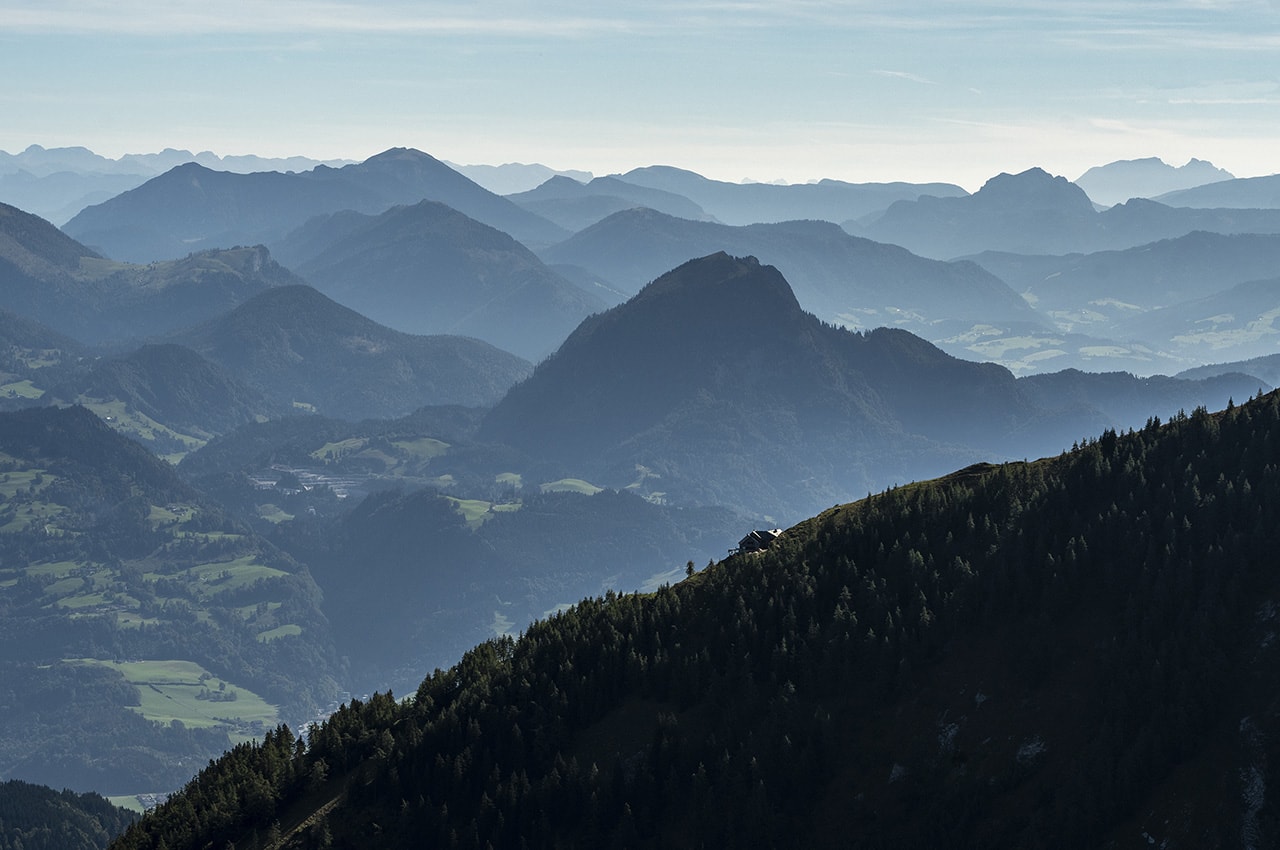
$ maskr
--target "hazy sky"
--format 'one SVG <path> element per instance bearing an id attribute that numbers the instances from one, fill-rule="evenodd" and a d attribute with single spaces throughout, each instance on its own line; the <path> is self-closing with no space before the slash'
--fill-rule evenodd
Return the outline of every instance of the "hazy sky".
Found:
<path id="1" fill-rule="evenodd" d="M 1200 156 L 1243 177 L 1280 172 L 1280 0 L 1039 0 L 851 2 L 760 2 L 515 0 L 444 3 L 419 0 L 0 0 L 0 149 L 83 145 L 108 156 L 172 147 L 232 154 L 360 159 L 391 146 L 411 146 L 460 163 L 539 162 L 603 174 L 655 163 L 678 165 L 721 179 L 948 180 L 973 188 L 995 173 L 1038 165 L 1069 178 L 1108 161 L 1156 155 L 1176 165 Z"/>

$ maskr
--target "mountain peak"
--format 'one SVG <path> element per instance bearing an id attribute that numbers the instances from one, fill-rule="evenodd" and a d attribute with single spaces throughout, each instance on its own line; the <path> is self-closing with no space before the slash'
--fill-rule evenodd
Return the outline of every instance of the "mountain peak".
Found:
<path id="1" fill-rule="evenodd" d="M 1083 189 L 1060 176 L 1054 176 L 1038 166 L 1016 174 L 1001 173 L 987 181 L 974 197 L 988 203 L 1026 207 L 1078 207 L 1093 212 L 1092 203 Z"/>
<path id="2" fill-rule="evenodd" d="M 721 251 L 704 257 L 691 260 L 655 280 L 640 291 L 631 303 L 642 304 L 657 300 L 683 299 L 689 311 L 706 311 L 732 320 L 744 329 L 771 325 L 783 319 L 803 312 L 789 284 L 775 267 L 761 264 L 754 256 L 734 257 Z"/>

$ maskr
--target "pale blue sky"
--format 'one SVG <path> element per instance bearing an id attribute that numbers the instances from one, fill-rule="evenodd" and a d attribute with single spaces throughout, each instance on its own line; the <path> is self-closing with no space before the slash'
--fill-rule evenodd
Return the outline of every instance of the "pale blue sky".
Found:
<path id="1" fill-rule="evenodd" d="M 80 144 L 109 156 L 174 147 L 228 154 L 360 159 L 391 146 L 409 145 L 462 164 L 531 161 L 607 174 L 653 163 L 673 164 L 723 179 L 949 180 L 973 189 L 992 174 L 1037 166 L 1074 178 L 1090 166 L 1115 160 L 1157 155 L 1176 165 L 1200 156 L 1243 177 L 1280 172 L 1280 3 L 1275 0 L 997 0 L 970 2 L 582 2 L 575 0 L 468 2 L 270 0 L 0 0 L 0 150 Z"/>

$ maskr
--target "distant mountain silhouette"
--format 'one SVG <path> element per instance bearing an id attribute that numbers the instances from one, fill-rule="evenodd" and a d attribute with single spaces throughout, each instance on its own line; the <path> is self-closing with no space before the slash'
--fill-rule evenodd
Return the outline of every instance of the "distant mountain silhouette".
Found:
<path id="1" fill-rule="evenodd" d="M 547 268 L 533 253 L 505 233 L 478 222 L 443 204 L 423 201 L 409 207 L 396 207 L 376 217 L 347 212 L 311 220 L 284 240 L 278 249 L 293 260 L 300 274 L 332 298 L 389 327 L 417 334 L 449 333 L 472 336 L 535 361 L 554 350 L 583 318 L 605 307 L 605 303 Z"/>
<path id="2" fill-rule="evenodd" d="M 428 404 L 491 405 L 505 390 L 528 373 L 529 363 L 476 339 L 449 336 L 417 336 L 394 331 L 336 303 L 310 287 L 298 285 L 271 289 L 224 315 L 174 336 L 172 340 L 195 350 L 246 384 L 280 403 L 305 405 L 332 417 L 355 419 L 398 416 Z"/>
<path id="3" fill-rule="evenodd" d="M 109 262 L 40 218 L 0 204 L 0 307 L 41 322 L 57 331 L 89 344 L 157 335 L 210 318 L 229 309 L 271 286 L 299 282 L 296 278 L 273 261 L 267 251 L 261 247 L 201 252 L 176 260 L 142 266 Z"/>
<path id="4" fill-rule="evenodd" d="M 969 263 L 945 263 L 918 257 L 901 248 L 854 237 L 829 222 L 799 221 L 738 227 L 677 219 L 651 210 L 637 209 L 620 212 L 541 253 L 547 261 L 590 269 L 619 288 L 632 293 L 668 269 L 689 259 L 718 251 L 753 256 L 780 269 L 790 283 L 803 307 L 825 320 L 854 327 L 899 326 L 927 336 L 945 335 L 975 323 L 1041 325 L 1041 318 L 1004 283 Z"/>
<path id="5" fill-rule="evenodd" d="M 1068 415 L 1083 415 L 1084 410 L 1097 411 L 1097 428 L 1119 430 L 1140 427 L 1149 417 L 1172 418 L 1180 411 L 1186 412 L 1201 407 L 1225 407 L 1231 399 L 1243 400 L 1270 386 L 1259 386 L 1258 381 L 1246 375 L 1225 373 L 1210 375 L 1168 377 L 1161 375 L 1143 378 L 1124 372 L 1096 373 L 1068 370 L 1018 378 L 1018 386 L 1032 402 L 1043 409 Z"/>
<path id="6" fill-rule="evenodd" d="M 266 172 L 247 174 L 214 171 L 194 163 L 182 165 L 108 201 L 83 210 L 65 225 L 66 232 L 112 257 L 139 262 L 183 256 L 194 249 L 274 242 L 312 217 L 348 209 L 377 214 L 393 206 L 431 198 L 532 244 L 547 244 L 565 237 L 565 230 L 484 189 L 427 154 L 412 149 L 390 149 L 359 164 L 335 168 L 322 165 L 303 173 Z"/>
<path id="7" fill-rule="evenodd" d="M 512 201 L 574 232 L 581 230 L 617 212 L 637 207 L 644 207 L 683 219 L 702 220 L 711 218 L 702 208 L 688 198 L 666 191 L 632 184 L 615 177 L 601 177 L 584 184 L 563 176 L 556 176 L 530 191 L 508 196 Z"/>
<path id="8" fill-rule="evenodd" d="M 593 175 L 590 171 L 574 170 L 557 170 L 541 164 L 508 163 L 500 165 L 462 165 L 447 161 L 447 165 L 490 191 L 500 195 L 508 195 L 530 190 L 556 176 L 563 176 L 579 182 L 591 181 Z"/>
<path id="9" fill-rule="evenodd" d="M 961 446 L 991 446 L 1035 417 L 1036 410 L 1022 399 L 1009 372 L 999 367 L 956 360 L 906 332 L 881 330 L 864 336 L 824 325 L 801 309 L 783 276 L 774 268 L 721 253 L 686 263 L 655 281 L 626 304 L 586 320 L 562 347 L 503 399 L 484 422 L 480 435 L 555 460 L 592 481 L 628 483 L 638 463 L 661 478 L 654 486 L 678 497 L 761 513 L 801 509 L 888 481 L 915 477 L 934 464 L 948 465 L 975 455 Z"/>
<path id="10" fill-rule="evenodd" d="M 827 179 L 811 184 L 780 185 L 759 183 L 739 184 L 708 179 L 694 172 L 666 166 L 650 166 L 635 169 L 619 176 L 625 182 L 662 190 L 686 197 L 718 220 L 733 225 L 742 225 L 808 219 L 842 222 L 882 211 L 897 201 L 915 199 L 923 195 L 945 197 L 966 195 L 960 186 L 942 183 L 916 184 L 898 182 L 890 183 L 850 183 Z"/>
<path id="11" fill-rule="evenodd" d="M 0 151 L 0 200 L 38 215 L 60 225 L 89 205 L 101 203 L 123 192 L 133 189 L 155 176 L 186 162 L 197 162 L 205 167 L 238 172 L 277 170 L 308 170 L 322 163 L 305 157 L 265 158 L 251 155 L 220 157 L 208 151 L 194 154 L 190 151 L 169 149 L 154 154 L 132 154 L 113 159 L 101 156 L 81 147 L 46 149 L 36 144 L 15 155 Z M 329 161 L 333 165 L 345 164 L 340 161 Z"/>
<path id="12" fill-rule="evenodd" d="M 903 246 L 920 255 L 942 259 L 973 255 L 987 250 L 1027 254 L 1061 254 L 1121 249 L 1202 230 L 1223 233 L 1280 233 L 1280 210 L 1203 210 L 1177 209 L 1144 199 L 1134 199 L 1098 213 L 1083 189 L 1036 167 L 1016 175 L 1002 174 L 992 178 L 973 196 L 956 198 L 923 197 L 915 201 L 899 201 L 874 220 L 846 221 L 843 226 L 853 234 Z"/>
<path id="13" fill-rule="evenodd" d="M 1193 158 L 1181 167 L 1174 167 L 1155 157 L 1118 161 L 1091 168 L 1073 182 L 1085 190 L 1093 201 L 1104 206 L 1110 206 L 1135 197 L 1152 198 L 1168 193 L 1219 181 L 1232 179 L 1233 175 L 1209 162 Z M 1208 206 L 1230 206 L 1225 204 L 1214 204 Z"/>
<path id="14" fill-rule="evenodd" d="M 1259 177 L 1227 179 L 1205 185 L 1170 192 L 1156 198 L 1159 202 L 1174 207 L 1258 209 L 1280 209 L 1280 174 Z"/>
<path id="15" fill-rule="evenodd" d="M 688 262 L 654 281 L 626 303 L 586 320 L 557 351 L 495 406 L 480 426 L 479 439 L 513 446 L 549 470 L 604 486 L 626 486 L 680 503 L 720 504 L 748 515 L 786 517 L 851 494 L 913 479 L 975 459 L 1051 455 L 1097 429 L 1141 426 L 1151 414 L 1168 415 L 1187 405 L 1225 404 L 1234 394 L 1244 396 L 1247 382 L 1228 378 L 1201 383 L 1078 373 L 1019 379 L 1000 366 L 957 359 L 907 331 L 882 329 L 862 334 L 827 325 L 803 310 L 779 270 L 749 257 L 740 260 L 720 253 Z"/>
<path id="16" fill-rule="evenodd" d="M 1236 362 L 1216 363 L 1197 367 L 1180 372 L 1175 377 L 1192 380 L 1234 373 L 1239 373 L 1263 382 L 1261 389 L 1280 386 L 1280 352 Z"/>

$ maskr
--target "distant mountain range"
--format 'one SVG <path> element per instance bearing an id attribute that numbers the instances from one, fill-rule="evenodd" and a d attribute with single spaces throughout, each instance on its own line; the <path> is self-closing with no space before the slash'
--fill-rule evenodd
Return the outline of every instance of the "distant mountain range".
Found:
<path id="1" fill-rule="evenodd" d="M 1132 198 L 1155 198 L 1166 194 L 1233 178 L 1232 174 L 1205 161 L 1193 158 L 1182 166 L 1174 167 L 1155 157 L 1119 161 L 1091 168 L 1073 182 L 1085 190 L 1093 201 L 1104 206 L 1122 203 Z M 1205 206 L 1236 206 L 1233 204 L 1210 204 Z"/>
<path id="2" fill-rule="evenodd" d="M 313 219 L 281 241 L 274 249 L 305 278 L 334 299 L 379 322 L 402 331 L 422 334 L 445 333 L 473 336 L 534 361 L 553 351 L 583 318 L 607 306 L 602 298 L 564 279 L 513 238 L 440 203 L 423 201 L 410 206 L 396 207 L 375 217 L 347 211 Z"/>
<path id="3" fill-rule="evenodd" d="M 322 165 L 303 173 L 268 172 L 248 174 L 214 171 L 194 163 L 179 166 L 134 189 L 82 211 L 65 225 L 65 231 L 113 258 L 143 262 L 178 257 L 197 249 L 275 242 L 314 216 L 347 210 L 378 214 L 395 205 L 413 204 L 425 199 L 441 202 L 534 246 L 562 240 L 568 232 L 481 187 L 431 156 L 413 149 L 391 149 L 360 163 L 335 169 Z"/>
<path id="4" fill-rule="evenodd" d="M 500 165 L 462 165 L 447 161 L 447 165 L 495 194 L 506 195 L 528 191 L 557 176 L 562 176 L 584 184 L 593 178 L 592 172 L 579 170 L 557 170 L 541 164 L 508 163 Z"/>
<path id="5" fill-rule="evenodd" d="M 38 321 L 83 343 L 97 343 L 157 335 L 210 318 L 273 286 L 297 283 L 298 279 L 274 262 L 263 247 L 208 251 L 188 255 L 181 260 L 135 265 L 112 262 L 62 233 L 44 220 L 6 205 L 0 205 L 0 307 Z"/>
<path id="6" fill-rule="evenodd" d="M 619 212 L 541 253 L 548 262 L 586 268 L 630 294 L 669 269 L 689 259 L 720 251 L 758 258 L 761 262 L 778 267 L 790 282 L 802 307 L 827 321 L 858 328 L 896 325 L 936 339 L 975 324 L 1042 326 L 1042 319 L 1001 281 L 969 263 L 945 263 L 918 257 L 903 249 L 851 236 L 830 222 L 800 221 L 735 227 L 711 222 L 692 222 L 641 208 Z"/>
<path id="7" fill-rule="evenodd" d="M 963 196 L 967 194 L 961 187 L 943 183 L 916 184 L 899 182 L 858 184 L 826 179 L 816 183 L 783 185 L 759 183 L 739 184 L 709 179 L 693 172 L 668 166 L 655 165 L 631 170 L 618 176 L 622 181 L 683 196 L 698 205 L 717 220 L 732 225 L 742 225 L 808 219 L 842 222 L 881 212 L 897 201 L 912 200 L 924 195 L 943 197 Z"/>
<path id="8" fill-rule="evenodd" d="M 1262 209 L 1280 209 L 1280 174 L 1249 178 L 1236 178 L 1171 192 L 1157 197 L 1159 202 L 1175 207 Z"/>
<path id="9" fill-rule="evenodd" d="M 553 221 L 571 231 L 577 232 L 617 212 L 638 207 L 643 207 L 684 219 L 703 220 L 711 218 L 700 206 L 683 196 L 662 190 L 636 185 L 615 177 L 601 177 L 584 184 L 563 176 L 556 176 L 532 190 L 507 196 L 522 207 Z"/>
<path id="10" fill-rule="evenodd" d="M 187 162 L 196 162 L 207 168 L 244 173 L 258 171 L 305 171 L 321 164 L 340 166 L 350 161 L 343 160 L 320 161 L 304 157 L 266 158 L 252 155 L 220 157 L 207 151 L 194 154 L 189 151 L 169 149 L 153 154 L 132 154 L 113 159 L 98 155 L 82 147 L 48 149 L 33 144 L 20 153 L 12 154 L 0 151 L 0 200 L 60 224 L 64 223 L 85 207 L 105 201 L 122 192 L 135 188 L 150 178 Z"/>
<path id="11" fill-rule="evenodd" d="M 1035 167 L 1016 175 L 1002 174 L 990 179 L 975 195 L 962 197 L 925 197 L 912 201 L 899 201 L 878 217 L 843 223 L 849 232 L 878 241 L 901 245 L 920 255 L 942 259 L 974 255 L 987 250 L 1026 254 L 1060 254 L 1122 249 L 1202 230 L 1223 233 L 1280 233 L 1280 210 L 1261 210 L 1176 208 L 1137 198 L 1098 213 L 1084 190 L 1061 177 L 1054 177 Z"/>

